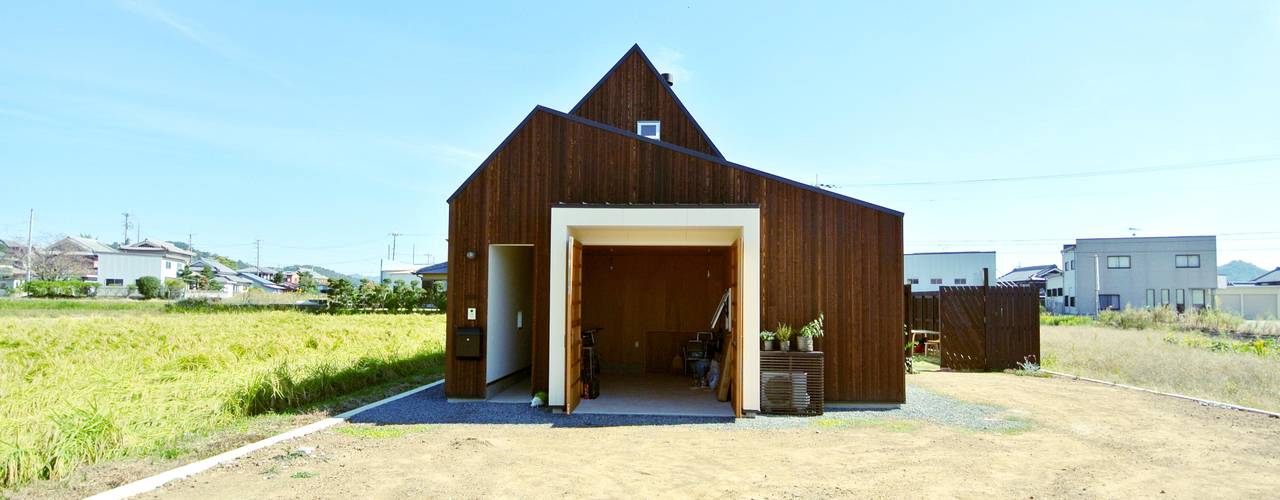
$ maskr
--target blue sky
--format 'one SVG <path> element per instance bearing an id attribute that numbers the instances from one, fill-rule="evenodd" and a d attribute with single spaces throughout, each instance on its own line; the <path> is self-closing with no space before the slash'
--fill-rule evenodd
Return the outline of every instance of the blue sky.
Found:
<path id="1" fill-rule="evenodd" d="M 87 233 L 109 242 L 121 239 L 122 211 L 134 213 L 144 237 L 195 241 L 196 246 L 252 261 L 255 239 L 261 239 L 263 264 L 313 263 L 352 273 L 375 274 L 393 232 L 400 232 L 399 259 L 443 258 L 448 196 L 536 103 L 567 111 L 633 43 L 639 43 L 660 69 L 675 73 L 677 93 L 728 159 L 794 179 L 836 185 L 839 192 L 906 212 L 906 251 L 997 250 L 1001 272 L 1016 265 L 1058 262 L 1058 248 L 1077 237 L 1140 235 L 1219 234 L 1219 264 L 1239 257 L 1266 267 L 1280 266 L 1280 227 L 1274 197 L 1280 176 L 1280 2 L 986 2 L 838 3 L 792 8 L 763 3 L 522 3 L 476 7 L 469 3 L 207 2 L 51 2 L 0 3 L 0 237 L 24 234 L 28 208 L 37 209 L 36 237 Z M 1133 173 L 979 183 L 938 182 L 1161 168 Z"/>

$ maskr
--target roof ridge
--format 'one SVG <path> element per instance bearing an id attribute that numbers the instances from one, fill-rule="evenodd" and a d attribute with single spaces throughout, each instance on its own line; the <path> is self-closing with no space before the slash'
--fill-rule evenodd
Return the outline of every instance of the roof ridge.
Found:
<path id="1" fill-rule="evenodd" d="M 604 83 L 633 53 L 638 54 L 656 79 L 662 80 L 662 74 L 656 67 L 636 42 L 623 55 L 600 79 L 570 110 L 568 114 L 575 115 L 588 98 L 594 94 Z M 724 156 L 692 114 L 685 106 L 670 84 L 665 84 L 661 86 L 674 101 L 681 112 L 687 117 L 694 128 L 703 138 L 714 154 L 713 156 L 724 158 Z"/>

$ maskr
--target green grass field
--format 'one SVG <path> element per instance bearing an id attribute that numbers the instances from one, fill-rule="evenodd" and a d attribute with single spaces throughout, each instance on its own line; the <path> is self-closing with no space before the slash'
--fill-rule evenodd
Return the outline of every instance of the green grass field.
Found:
<path id="1" fill-rule="evenodd" d="M 443 369 L 443 315 L 330 315 L 288 311 L 169 313 L 159 302 L 0 300 L 0 488 L 38 480 L 64 477 L 78 466 L 117 458 L 185 456 L 202 437 L 235 428 L 263 415 L 292 412 L 370 387 L 398 382 L 413 377 L 439 377 Z"/>

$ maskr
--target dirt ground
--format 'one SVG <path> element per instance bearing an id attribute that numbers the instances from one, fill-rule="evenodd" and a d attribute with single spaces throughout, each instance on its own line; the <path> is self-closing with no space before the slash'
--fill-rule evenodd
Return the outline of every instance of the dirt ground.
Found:
<path id="1" fill-rule="evenodd" d="M 169 485 L 147 496 L 187 498 L 512 497 L 961 497 L 1273 497 L 1280 488 L 1280 419 L 1204 406 L 1195 403 L 1077 381 L 1008 375 L 936 372 L 910 375 L 909 384 L 956 399 L 1002 407 L 1007 417 L 1031 422 L 1028 429 L 1005 432 L 972 431 L 926 421 L 866 419 L 847 426 L 813 425 L 781 429 L 689 425 L 593 428 L 559 428 L 542 425 L 450 425 L 336 428 L 266 449 L 227 465 Z"/>

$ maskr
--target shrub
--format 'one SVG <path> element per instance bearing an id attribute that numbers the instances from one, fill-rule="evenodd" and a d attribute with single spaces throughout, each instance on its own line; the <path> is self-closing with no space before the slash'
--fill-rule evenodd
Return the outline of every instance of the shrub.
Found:
<path id="1" fill-rule="evenodd" d="M 51 281 L 37 280 L 25 282 L 22 286 L 22 290 L 30 296 L 40 298 L 77 298 L 90 296 L 97 287 L 97 283 L 90 282 L 63 280 L 65 281 Z"/>
<path id="2" fill-rule="evenodd" d="M 165 294 L 164 287 L 159 278 L 152 276 L 144 276 L 136 280 L 137 291 L 146 299 L 162 298 Z"/>
<path id="3" fill-rule="evenodd" d="M 179 299 L 189 287 L 187 283 L 182 279 L 166 278 L 164 281 L 164 285 L 167 292 L 167 296 L 172 299 Z"/>
<path id="4" fill-rule="evenodd" d="M 1093 318 L 1086 316 L 1064 315 L 1040 314 L 1040 325 L 1061 326 L 1079 326 L 1094 324 Z"/>

